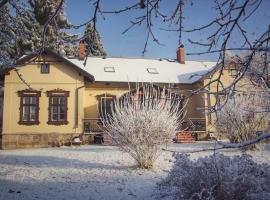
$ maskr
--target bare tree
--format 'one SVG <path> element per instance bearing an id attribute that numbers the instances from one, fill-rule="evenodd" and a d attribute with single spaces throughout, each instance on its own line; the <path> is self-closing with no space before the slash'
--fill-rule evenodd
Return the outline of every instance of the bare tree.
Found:
<path id="1" fill-rule="evenodd" d="M 183 100 L 181 97 L 170 92 L 164 88 L 160 90 L 152 85 L 145 85 L 140 88 L 138 87 L 120 99 L 115 101 L 115 105 L 112 109 L 112 115 L 107 115 L 103 116 L 103 123 L 107 132 L 111 137 L 115 144 L 137 161 L 139 168 L 152 168 L 155 160 L 158 155 L 158 150 L 160 145 L 164 145 L 170 143 L 174 137 L 177 130 L 180 126 L 185 113 L 184 111 Z"/>
<path id="2" fill-rule="evenodd" d="M 76 29 L 82 27 L 86 27 L 92 24 L 92 32 L 96 32 L 98 20 L 103 19 L 112 14 L 118 14 L 126 12 L 136 12 L 137 17 L 130 20 L 130 26 L 123 31 L 123 34 L 136 27 L 141 27 L 147 29 L 145 44 L 143 50 L 144 54 L 147 50 L 148 42 L 151 39 L 158 44 L 162 44 L 154 32 L 158 30 L 175 31 L 179 33 L 179 38 L 178 45 L 183 44 L 182 35 L 187 33 L 198 32 L 209 30 L 210 34 L 205 38 L 201 38 L 197 41 L 189 37 L 189 43 L 201 46 L 207 49 L 201 52 L 190 52 L 189 55 L 198 55 L 215 53 L 219 54 L 218 63 L 220 67 L 219 71 L 220 75 L 208 84 L 218 83 L 217 90 L 226 90 L 228 93 L 233 91 L 236 85 L 250 67 L 253 58 L 256 52 L 269 52 L 269 39 L 270 31 L 269 24 L 265 24 L 265 31 L 251 40 L 249 36 L 250 33 L 243 24 L 249 20 L 263 5 L 264 0 L 245 0 L 241 1 L 233 0 L 212 0 L 216 13 L 216 17 L 207 22 L 201 26 L 190 29 L 184 27 L 185 23 L 185 7 L 187 3 L 196 4 L 191 0 L 175 0 L 170 3 L 173 9 L 169 11 L 165 9 L 167 3 L 163 0 L 136 0 L 132 3 L 128 3 L 123 7 L 108 11 L 103 9 L 103 4 L 108 3 L 103 0 L 90 0 L 90 5 L 93 10 L 93 14 L 87 21 L 76 25 L 70 25 L 70 28 Z M 241 70 L 239 70 L 239 76 L 228 86 L 224 87 L 220 79 L 226 65 L 225 57 L 227 50 L 236 51 L 248 51 L 245 61 L 241 63 Z M 56 7 L 55 11 L 43 26 L 45 33 L 49 25 L 54 22 L 54 18 L 60 17 L 63 4 L 62 0 Z M 240 33 L 238 40 L 243 43 L 232 45 L 236 31 Z M 16 5 L 14 0 L 2 1 L 0 5 Z M 193 91 L 196 93 L 208 88 L 205 86 L 200 90 Z M 45 37 L 43 37 L 41 43 L 44 44 Z M 85 34 L 77 40 L 85 38 Z M 266 63 L 270 60 L 265 57 Z M 45 45 L 41 45 L 42 49 Z"/>
<path id="3" fill-rule="evenodd" d="M 92 0 L 93 10 L 93 16 L 86 22 L 74 27 L 84 26 L 92 22 L 95 31 L 99 18 L 105 19 L 106 16 L 113 14 L 120 14 L 126 12 L 132 12 L 136 13 L 136 17 L 130 20 L 130 26 L 123 30 L 123 34 L 135 28 L 141 28 L 146 29 L 145 41 L 142 53 L 146 52 L 150 40 L 162 46 L 162 41 L 160 41 L 155 32 L 159 30 L 174 32 L 179 33 L 178 44 L 179 46 L 183 44 L 182 35 L 198 32 L 207 32 L 210 34 L 198 39 L 188 38 L 189 44 L 197 45 L 204 48 L 204 51 L 198 52 L 188 52 L 189 55 L 217 54 L 217 75 L 202 87 L 193 91 L 192 95 L 200 93 L 209 92 L 213 93 L 213 91 L 208 91 L 208 86 L 216 85 L 215 96 L 219 99 L 221 93 L 225 93 L 227 100 L 236 90 L 237 86 L 242 78 L 248 73 L 253 73 L 253 77 L 256 76 L 260 84 L 268 85 L 265 74 L 268 74 L 269 56 L 270 46 L 269 48 L 270 34 L 270 24 L 262 24 L 264 31 L 255 35 L 251 38 L 251 32 L 245 25 L 254 15 L 257 12 L 263 7 L 266 0 L 245 0 L 241 1 L 235 0 L 213 0 L 212 3 L 216 16 L 198 27 L 194 25 L 185 25 L 185 7 L 189 4 L 197 4 L 191 0 L 176 0 L 169 2 L 173 9 L 169 11 L 165 9 L 166 2 L 163 0 L 137 0 L 132 3 L 127 3 L 124 7 L 108 11 L 103 9 L 104 0 Z M 245 56 L 241 57 L 238 63 L 239 68 L 238 73 L 229 85 L 224 85 L 222 78 L 222 74 L 227 67 L 226 56 L 229 51 L 239 53 L 245 52 Z M 262 55 L 261 68 L 262 74 L 258 71 L 254 70 L 253 66 L 258 54 Z M 222 104 L 215 104 L 206 108 L 208 112 L 214 113 L 222 108 Z M 237 44 L 233 43 L 237 34 Z"/>
<path id="4" fill-rule="evenodd" d="M 253 93 L 239 93 L 234 96 L 234 98 L 230 98 L 221 110 L 217 114 L 218 117 L 217 126 L 216 126 L 219 133 L 224 134 L 229 138 L 232 143 L 240 143 L 248 141 L 253 139 L 258 136 L 258 130 L 261 130 L 263 132 L 269 131 L 269 124 L 270 115 L 268 111 L 270 98 L 269 94 L 264 91 L 257 91 Z M 249 149 L 253 149 L 257 146 L 253 145 L 248 146 Z"/>
<path id="5" fill-rule="evenodd" d="M 195 55 L 210 54 L 214 53 L 218 54 L 218 59 L 217 61 L 218 65 L 217 72 L 218 76 L 214 77 L 211 81 L 202 88 L 193 92 L 196 93 L 209 90 L 206 88 L 211 85 L 216 84 L 215 95 L 217 99 L 224 98 L 219 95 L 225 93 L 227 99 L 221 104 L 215 104 L 206 109 L 210 112 L 215 112 L 221 109 L 226 103 L 229 97 L 237 91 L 237 87 L 241 80 L 249 74 L 256 78 L 256 84 L 263 86 L 267 86 L 268 91 L 269 89 L 267 82 L 268 75 L 269 65 L 269 58 L 270 24 L 265 24 L 264 26 L 265 30 L 253 40 L 249 36 L 250 32 L 246 28 L 244 24 L 251 18 L 262 5 L 264 1 L 246 0 L 243 1 L 229 0 L 224 1 L 220 0 L 214 0 L 218 13 L 217 17 L 200 27 L 189 30 L 184 30 L 187 32 L 193 32 L 211 30 L 207 38 L 203 38 L 199 41 L 188 40 L 193 44 L 207 48 L 205 51 L 188 53 L 190 55 Z M 237 59 L 238 73 L 232 81 L 227 85 L 223 83 L 222 78 L 223 72 L 227 69 L 228 65 L 226 58 L 228 51 L 240 54 L 240 58 Z M 255 63 L 258 63 L 258 54 L 261 55 L 260 70 L 254 70 Z M 239 38 L 237 38 L 238 44 L 233 46 L 234 34 L 236 33 L 240 33 Z M 214 91 L 207 91 L 210 92 Z"/>

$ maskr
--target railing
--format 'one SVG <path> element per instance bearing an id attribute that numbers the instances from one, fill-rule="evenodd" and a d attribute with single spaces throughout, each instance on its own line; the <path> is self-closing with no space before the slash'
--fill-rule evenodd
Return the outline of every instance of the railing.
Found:
<path id="1" fill-rule="evenodd" d="M 188 121 L 187 121 L 184 123 L 183 128 L 189 131 L 192 131 L 197 132 L 202 131 L 202 132 L 206 131 L 206 123 L 204 118 L 189 118 Z M 85 118 L 84 120 L 83 118 L 84 131 L 85 133 L 98 132 L 103 132 L 102 127 L 101 119 L 99 118 Z"/>
<path id="2" fill-rule="evenodd" d="M 84 120 L 83 118 L 84 131 L 85 133 L 98 132 L 102 132 L 102 124 L 100 118 L 85 118 Z"/>
<path id="3" fill-rule="evenodd" d="M 187 130 L 192 131 L 206 131 L 206 123 L 204 118 L 189 118 L 187 122 L 186 121 L 186 126 Z"/>

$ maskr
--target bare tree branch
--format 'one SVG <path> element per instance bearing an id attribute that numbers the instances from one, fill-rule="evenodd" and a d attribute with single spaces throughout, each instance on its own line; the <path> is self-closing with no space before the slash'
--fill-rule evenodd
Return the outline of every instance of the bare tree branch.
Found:
<path id="1" fill-rule="evenodd" d="M 5 5 L 7 4 L 9 0 L 4 0 L 0 1 L 0 9 Z"/>

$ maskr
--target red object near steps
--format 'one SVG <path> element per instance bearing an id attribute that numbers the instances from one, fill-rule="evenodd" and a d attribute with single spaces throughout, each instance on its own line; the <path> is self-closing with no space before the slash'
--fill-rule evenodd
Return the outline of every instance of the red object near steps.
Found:
<path id="1" fill-rule="evenodd" d="M 195 143 L 195 138 L 193 136 L 192 132 L 184 131 L 182 132 L 180 132 L 176 133 L 175 140 L 176 143 Z"/>
<path id="2" fill-rule="evenodd" d="M 103 145 L 112 145 L 112 142 L 110 136 L 108 134 L 104 134 L 103 137 Z"/>

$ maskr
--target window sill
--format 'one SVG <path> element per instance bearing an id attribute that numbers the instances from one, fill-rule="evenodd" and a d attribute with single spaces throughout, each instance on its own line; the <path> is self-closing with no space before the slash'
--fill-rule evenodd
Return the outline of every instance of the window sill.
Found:
<path id="1" fill-rule="evenodd" d="M 67 125 L 68 123 L 68 121 L 48 121 L 47 124 L 50 125 L 60 126 L 61 125 Z"/>
<path id="2" fill-rule="evenodd" d="M 19 121 L 18 124 L 21 125 L 31 126 L 34 125 L 38 125 L 41 123 L 38 121 Z"/>

